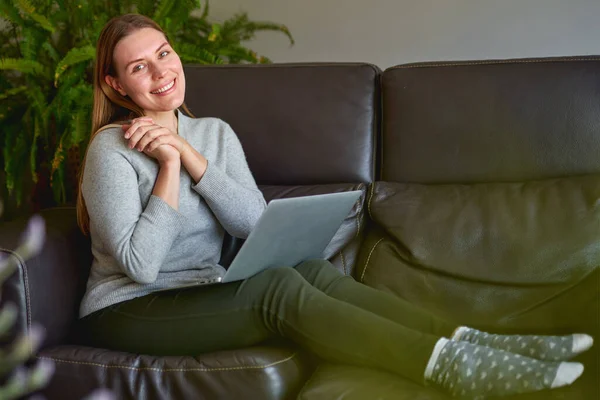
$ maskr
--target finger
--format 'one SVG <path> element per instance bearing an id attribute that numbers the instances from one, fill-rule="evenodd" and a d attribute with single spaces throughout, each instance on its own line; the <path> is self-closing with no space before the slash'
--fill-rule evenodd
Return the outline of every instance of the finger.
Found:
<path id="1" fill-rule="evenodd" d="M 167 133 L 169 134 L 163 134 L 159 136 L 158 136 L 147 145 L 146 149 L 151 152 L 158 148 L 159 146 L 164 145 L 169 145 L 177 149 L 177 142 L 173 135 L 169 132 Z"/>
<path id="2" fill-rule="evenodd" d="M 144 126 L 153 125 L 153 123 L 151 119 L 142 119 L 138 118 L 138 119 L 133 120 L 131 125 L 125 130 L 125 134 L 124 135 L 126 139 L 130 139 L 133 134 L 139 127 Z"/>
<path id="3" fill-rule="evenodd" d="M 185 141 L 184 139 L 177 135 L 172 133 L 169 129 L 164 129 L 166 130 L 156 137 L 156 139 L 151 142 L 149 146 L 151 145 L 153 146 L 152 151 L 156 148 L 161 145 L 169 145 L 176 149 L 181 154 L 184 147 Z"/>
<path id="4" fill-rule="evenodd" d="M 142 121 L 149 122 L 153 122 L 153 120 L 151 117 L 145 116 L 143 117 L 141 117 L 124 121 L 123 121 L 121 125 L 124 127 L 131 127 L 135 122 Z"/>
<path id="5" fill-rule="evenodd" d="M 130 128 L 129 133 L 130 131 L 130 137 L 128 143 L 128 147 L 132 149 L 136 147 L 138 143 L 146 133 L 149 130 L 156 125 L 143 125 L 138 127 L 134 130 L 134 128 Z"/>
<path id="6" fill-rule="evenodd" d="M 162 137 L 168 134 L 168 130 L 167 130 L 162 127 L 154 125 L 156 126 L 150 128 L 137 143 L 136 147 L 138 151 L 144 151 L 147 145 L 154 141 L 157 137 Z"/>
<path id="7" fill-rule="evenodd" d="M 153 124 L 153 122 L 149 120 L 134 120 L 125 131 L 124 135 L 126 139 L 129 139 L 138 128 L 142 126 L 145 126 Z"/>
<path id="8" fill-rule="evenodd" d="M 165 136 L 160 136 L 152 141 L 146 148 L 145 151 L 150 152 L 152 152 L 165 142 Z"/>

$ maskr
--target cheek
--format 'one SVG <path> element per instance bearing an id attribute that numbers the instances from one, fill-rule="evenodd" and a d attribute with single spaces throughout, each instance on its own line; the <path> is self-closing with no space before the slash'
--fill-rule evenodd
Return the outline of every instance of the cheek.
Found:
<path id="1" fill-rule="evenodd" d="M 141 76 L 136 76 L 135 78 L 130 80 L 128 83 L 129 89 L 128 87 L 128 92 L 131 92 L 132 94 L 139 93 L 144 93 L 148 91 L 149 91 L 149 80 L 145 78 L 147 77 Z"/>
<path id="2" fill-rule="evenodd" d="M 173 59 L 173 68 L 177 69 L 182 71 L 183 70 L 183 66 L 180 58 L 178 56 Z"/>

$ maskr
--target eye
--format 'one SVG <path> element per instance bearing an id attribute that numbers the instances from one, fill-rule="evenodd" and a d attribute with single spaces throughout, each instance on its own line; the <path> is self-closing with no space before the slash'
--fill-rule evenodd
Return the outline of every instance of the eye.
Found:
<path id="1" fill-rule="evenodd" d="M 145 68 L 146 67 L 142 64 L 137 64 L 139 65 L 134 66 L 132 70 L 133 73 L 134 71 L 134 73 L 139 71 Z"/>
<path id="2" fill-rule="evenodd" d="M 159 53 L 159 58 L 162 58 L 168 55 L 169 53 L 170 52 L 165 50 Z"/>

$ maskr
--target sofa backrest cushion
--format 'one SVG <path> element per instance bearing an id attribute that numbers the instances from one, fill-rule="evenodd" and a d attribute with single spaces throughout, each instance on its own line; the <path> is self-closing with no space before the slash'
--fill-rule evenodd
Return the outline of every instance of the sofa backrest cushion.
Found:
<path id="1" fill-rule="evenodd" d="M 304 185 L 338 183 L 370 183 L 374 177 L 375 140 L 379 115 L 379 69 L 369 64 L 335 64 L 220 65 L 216 66 L 186 66 L 186 103 L 196 117 L 218 117 L 229 123 L 237 134 L 242 144 L 255 179 L 261 185 Z"/>
<path id="2" fill-rule="evenodd" d="M 562 58 L 424 63 L 396 66 L 385 71 L 382 76 L 383 119 L 382 142 L 382 180 L 389 181 L 430 183 L 461 182 L 521 181 L 600 172 L 600 95 L 600 57 L 566 57 Z"/>
<path id="3" fill-rule="evenodd" d="M 600 246 L 600 174 L 575 177 L 543 180 L 520 183 L 448 184 L 432 185 L 377 182 L 369 202 L 369 214 L 379 228 L 367 245 L 369 258 L 360 276 L 365 283 L 389 290 L 463 323 L 548 330 L 566 329 L 598 320 L 581 318 L 586 313 L 597 314 Z"/>

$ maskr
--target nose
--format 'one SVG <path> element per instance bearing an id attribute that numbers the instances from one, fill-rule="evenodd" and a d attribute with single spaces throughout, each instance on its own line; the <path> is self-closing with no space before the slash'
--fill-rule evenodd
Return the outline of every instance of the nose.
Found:
<path id="1" fill-rule="evenodd" d="M 156 63 L 153 67 L 153 78 L 157 80 L 161 79 L 164 77 L 165 73 L 165 68 L 159 65 L 156 65 Z"/>

